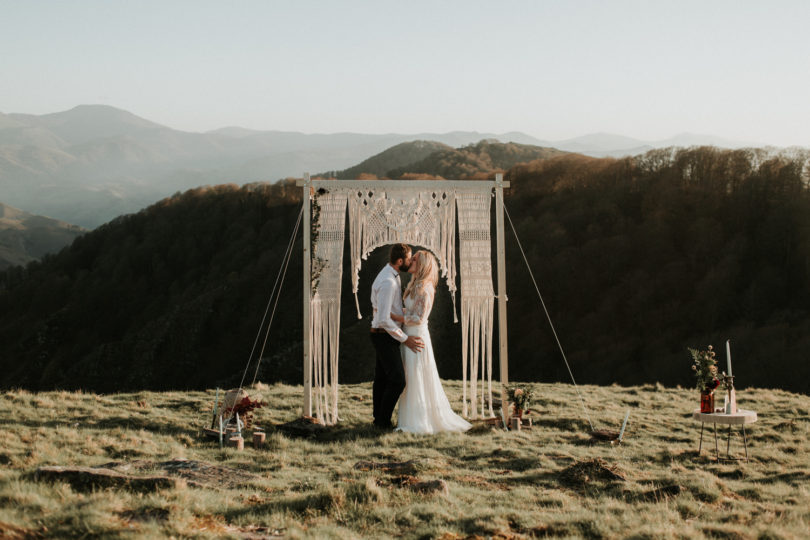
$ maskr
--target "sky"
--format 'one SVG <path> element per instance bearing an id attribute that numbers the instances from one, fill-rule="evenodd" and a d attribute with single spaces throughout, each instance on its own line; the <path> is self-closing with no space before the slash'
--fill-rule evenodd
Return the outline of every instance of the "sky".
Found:
<path id="1" fill-rule="evenodd" d="M 810 146 L 810 1 L 699 0 L 431 1 L 271 1 L 74 0 L 70 2 L 0 0 L 0 112 L 42 114 L 66 110 L 80 104 L 108 104 L 178 130 L 205 131 L 227 126 L 312 133 L 414 133 L 462 130 L 499 133 L 521 131 L 544 140 L 559 140 L 604 131 L 654 141 L 685 132 L 707 134 L 758 144 Z"/>

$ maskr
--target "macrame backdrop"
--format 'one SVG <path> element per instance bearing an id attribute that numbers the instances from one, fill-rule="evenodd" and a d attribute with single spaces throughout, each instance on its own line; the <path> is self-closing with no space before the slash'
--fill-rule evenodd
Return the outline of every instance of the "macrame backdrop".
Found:
<path id="1" fill-rule="evenodd" d="M 460 249 L 462 349 L 463 395 L 462 415 L 468 416 L 467 393 L 469 389 L 471 415 L 473 419 L 478 417 L 478 404 L 480 404 L 480 416 L 485 417 L 485 405 L 490 416 L 494 416 L 492 405 L 492 343 L 494 296 L 492 281 L 490 215 L 491 193 L 467 192 L 457 195 Z M 480 403 L 478 399 L 477 384 L 479 373 L 481 382 Z"/>
<path id="2" fill-rule="evenodd" d="M 456 284 L 455 243 L 456 204 L 458 204 L 461 261 L 462 319 L 464 392 L 463 415 L 478 418 L 478 373 L 481 377 L 480 415 L 485 417 L 485 404 L 489 403 L 489 414 L 493 416 L 491 387 L 492 365 L 493 295 L 490 229 L 490 192 L 456 189 L 352 189 L 329 186 L 316 192 L 313 201 L 312 229 L 315 236 L 312 264 L 311 331 L 313 378 L 312 382 L 315 401 L 314 415 L 329 425 L 338 422 L 338 357 L 340 322 L 340 298 L 346 209 L 348 205 L 352 280 L 358 318 L 362 318 L 357 297 L 361 263 L 375 248 L 394 243 L 406 243 L 425 247 L 436 255 L 453 300 L 454 322 L 458 322 L 455 301 Z M 469 378 L 470 412 L 467 405 L 468 368 Z"/>
<path id="3" fill-rule="evenodd" d="M 318 216 L 313 216 L 313 236 L 314 244 L 312 264 L 311 331 L 315 415 L 326 424 L 335 424 L 338 420 L 338 362 L 340 319 L 340 304 L 346 209 L 347 202 L 346 193 L 337 191 L 317 195 L 313 207 Z"/>
<path id="4" fill-rule="evenodd" d="M 455 304 L 455 257 L 454 253 L 455 235 L 455 190 L 430 190 L 420 191 L 391 189 L 387 190 L 358 190 L 348 193 L 350 224 L 351 259 L 353 268 L 352 283 L 356 302 L 358 319 L 362 318 L 357 297 L 361 259 L 365 260 L 372 251 L 381 246 L 396 243 L 406 243 L 422 246 L 432 251 L 437 257 L 441 270 L 441 275 L 445 278 L 453 300 L 454 322 L 457 322 Z"/>

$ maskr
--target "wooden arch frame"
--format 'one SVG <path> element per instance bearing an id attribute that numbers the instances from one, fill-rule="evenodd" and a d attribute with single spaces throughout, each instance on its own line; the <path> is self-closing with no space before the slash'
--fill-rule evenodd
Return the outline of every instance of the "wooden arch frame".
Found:
<path id="1" fill-rule="evenodd" d="M 311 287 L 311 228 L 312 194 L 320 188 L 333 188 L 337 186 L 344 188 L 372 189 L 376 191 L 384 191 L 391 189 L 421 191 L 428 189 L 451 189 L 455 187 L 484 192 L 495 192 L 496 237 L 497 251 L 497 286 L 499 337 L 499 359 L 501 386 L 501 405 L 504 418 L 508 417 L 506 389 L 508 382 L 508 360 L 505 263 L 503 189 L 510 186 L 510 182 L 504 182 L 502 173 L 496 174 L 495 181 L 481 181 L 447 180 L 435 181 L 413 180 L 312 180 L 309 173 L 305 173 L 303 180 L 299 180 L 296 185 L 302 187 L 303 203 L 303 306 L 303 357 L 304 391 L 303 412 L 304 416 L 312 416 L 312 367 L 311 320 L 310 313 L 312 292 Z"/>

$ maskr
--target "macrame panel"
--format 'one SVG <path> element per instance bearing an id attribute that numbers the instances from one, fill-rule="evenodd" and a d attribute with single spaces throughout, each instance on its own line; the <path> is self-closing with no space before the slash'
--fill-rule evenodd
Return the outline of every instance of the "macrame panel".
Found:
<path id="1" fill-rule="evenodd" d="M 347 191 L 350 220 L 350 237 L 352 268 L 352 284 L 356 302 L 358 319 L 362 317 L 357 296 L 361 263 L 375 248 L 395 243 L 406 243 L 425 247 L 436 255 L 441 269 L 441 275 L 445 278 L 453 300 L 455 318 L 455 212 L 456 191 L 436 189 L 419 191 L 396 189 L 383 190 L 364 189 Z"/>
<path id="2" fill-rule="evenodd" d="M 314 415 L 329 426 L 338 422 L 338 365 L 341 285 L 347 199 L 346 193 L 336 192 L 315 193 L 313 200 L 312 226 L 314 246 L 312 251 L 311 272 L 312 279 L 311 316 L 311 339 L 314 409 Z"/>
<path id="3" fill-rule="evenodd" d="M 494 297 L 492 277 L 490 219 L 491 192 L 461 192 L 456 197 L 459 223 L 461 295 L 463 398 L 462 414 L 474 419 L 480 416 L 494 416 L 492 404 L 492 344 Z M 468 411 L 467 396 L 469 391 L 470 411 Z M 480 375 L 480 393 L 478 387 Z"/>

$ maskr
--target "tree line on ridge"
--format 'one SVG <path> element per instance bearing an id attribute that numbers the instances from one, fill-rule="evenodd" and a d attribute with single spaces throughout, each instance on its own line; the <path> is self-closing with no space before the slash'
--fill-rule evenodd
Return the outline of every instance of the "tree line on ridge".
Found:
<path id="1" fill-rule="evenodd" d="M 810 348 L 810 207 L 807 151 L 773 153 L 759 149 L 729 150 L 702 148 L 654 150 L 635 158 L 616 159 L 567 154 L 516 165 L 508 171 L 507 208 L 579 383 L 692 385 L 688 347 L 720 346 L 730 337 L 737 383 L 807 392 Z M 239 382 L 300 207 L 300 188 L 288 182 L 194 189 L 164 200 L 137 213 L 121 217 L 81 237 L 59 253 L 0 274 L 0 386 L 38 389 L 60 388 L 114 391 L 130 389 L 207 388 Z M 570 380 L 511 231 L 507 230 L 510 379 L 530 381 L 566 381 Z M 301 268 L 299 235 L 259 376 L 262 381 L 301 383 Z M 368 342 L 368 320 L 356 320 L 348 273 L 344 272 L 340 373 L 343 382 L 371 380 L 374 352 Z M 441 377 L 461 378 L 460 329 L 453 321 L 449 294 L 441 284 L 430 325 Z M 366 302 L 371 281 L 386 257 L 382 247 L 362 264 L 360 299 Z"/>

